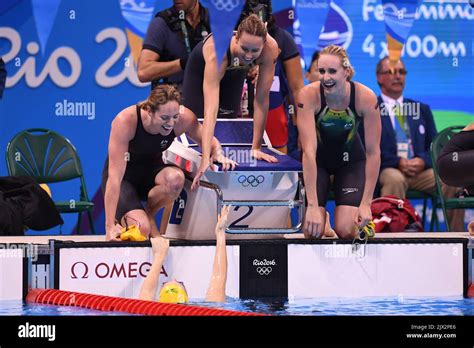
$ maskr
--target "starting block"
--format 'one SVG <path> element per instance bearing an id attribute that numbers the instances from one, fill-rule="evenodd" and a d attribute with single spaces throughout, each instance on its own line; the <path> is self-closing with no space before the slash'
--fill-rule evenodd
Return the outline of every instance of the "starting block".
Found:
<path id="1" fill-rule="evenodd" d="M 225 156 L 239 163 L 234 171 L 223 172 L 219 165 L 213 165 L 213 170 L 208 170 L 203 176 L 200 187 L 194 191 L 190 190 L 192 180 L 186 180 L 185 187 L 174 203 L 165 236 L 172 238 L 198 240 L 215 239 L 214 232 L 218 214 L 222 205 L 231 205 L 226 232 L 229 239 L 256 238 L 281 238 L 283 234 L 300 232 L 304 213 L 304 188 L 298 174 L 302 171 L 301 163 L 273 149 L 267 135 L 264 136 L 263 152 L 273 155 L 278 159 L 277 164 L 254 160 L 251 155 L 251 147 L 253 131 L 253 119 L 226 119 L 217 121 L 215 135 L 221 143 Z M 201 150 L 192 140 L 183 135 L 164 153 L 165 163 L 173 163 L 193 175 L 199 167 Z M 299 210 L 299 222 L 294 226 L 290 226 L 290 214 L 293 207 Z"/>

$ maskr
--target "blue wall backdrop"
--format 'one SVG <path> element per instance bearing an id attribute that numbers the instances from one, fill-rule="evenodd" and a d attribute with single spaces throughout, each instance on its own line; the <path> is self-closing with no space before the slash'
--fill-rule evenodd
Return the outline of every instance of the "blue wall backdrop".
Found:
<path id="1" fill-rule="evenodd" d="M 4 152 L 9 139 L 25 128 L 40 127 L 53 129 L 69 138 L 76 147 L 82 159 L 89 195 L 94 197 L 97 204 L 95 217 L 98 229 L 103 232 L 103 218 L 101 196 L 99 191 L 101 170 L 106 156 L 111 119 L 123 108 L 145 98 L 149 91 L 149 86 L 137 80 L 133 57 L 137 49 L 130 49 L 142 35 L 152 14 L 172 4 L 171 0 L 144 1 L 110 0 L 93 1 L 55 0 L 58 9 L 35 18 L 37 0 L 2 0 L 0 7 L 0 54 L 5 60 L 8 73 L 7 87 L 0 102 L 0 147 Z M 474 116 L 473 27 L 474 13 L 467 1 L 439 2 L 422 1 L 402 57 L 408 70 L 406 95 L 429 104 L 434 111 L 451 111 L 450 115 Z M 320 46 L 336 42 L 346 47 L 356 70 L 355 79 L 379 92 L 374 75 L 376 61 L 386 54 L 385 33 L 381 0 L 334 0 L 319 40 Z M 286 0 L 273 0 L 273 6 L 278 22 L 293 34 L 293 2 Z M 52 186 L 54 199 L 76 199 L 78 191 L 75 183 Z M 73 233 L 75 217 L 70 217 L 62 228 L 64 233 Z M 86 103 L 87 109 L 68 112 L 69 103 Z M 5 161 L 0 159 L 0 175 L 7 175 Z M 299 38 L 316 44 L 317 32 L 314 37 Z M 312 52 L 303 52 L 307 62 Z M 297 21 L 294 34 L 299 34 Z"/>

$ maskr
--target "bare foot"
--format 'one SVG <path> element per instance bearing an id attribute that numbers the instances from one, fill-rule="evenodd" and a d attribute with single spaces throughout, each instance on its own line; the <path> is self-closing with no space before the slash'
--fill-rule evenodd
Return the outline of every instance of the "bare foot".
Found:
<path id="1" fill-rule="evenodd" d="M 324 237 L 329 238 L 337 238 L 337 236 L 335 232 L 332 228 L 330 224 L 330 216 L 328 212 L 326 212 L 326 222 L 324 232 Z"/>
<path id="2" fill-rule="evenodd" d="M 472 221 L 468 224 L 468 231 L 471 236 L 474 236 L 474 220 Z"/>

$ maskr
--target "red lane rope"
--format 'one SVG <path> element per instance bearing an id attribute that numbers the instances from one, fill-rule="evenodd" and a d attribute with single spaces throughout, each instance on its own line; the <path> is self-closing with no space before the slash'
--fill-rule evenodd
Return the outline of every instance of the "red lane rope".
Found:
<path id="1" fill-rule="evenodd" d="M 470 298 L 474 298 L 474 284 L 471 284 L 468 289 L 468 292 L 467 297 Z"/>
<path id="2" fill-rule="evenodd" d="M 104 311 L 117 311 L 138 314 L 158 316 L 263 316 L 266 314 L 227 310 L 190 305 L 178 304 L 170 304 L 143 300 L 122 298 L 107 296 L 65 291 L 54 289 L 31 289 L 26 298 L 26 303 L 34 303 L 66 306 L 79 307 Z"/>

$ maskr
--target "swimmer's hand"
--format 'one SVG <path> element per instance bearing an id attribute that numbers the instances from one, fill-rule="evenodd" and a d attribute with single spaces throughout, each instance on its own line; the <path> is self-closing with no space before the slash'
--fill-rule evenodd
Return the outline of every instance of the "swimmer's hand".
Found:
<path id="1" fill-rule="evenodd" d="M 323 220 L 320 212 L 319 207 L 312 206 L 308 206 L 306 211 L 305 218 L 303 226 L 303 231 L 305 238 L 309 239 L 320 238 L 323 236 L 324 229 Z"/>
<path id="2" fill-rule="evenodd" d="M 361 203 L 357 211 L 355 218 L 355 224 L 360 228 L 362 228 L 366 226 L 372 219 L 372 215 L 370 207 L 370 204 L 367 204 Z"/>
<path id="3" fill-rule="evenodd" d="M 258 79 L 259 71 L 259 65 L 255 65 L 248 71 L 247 78 L 253 85 L 255 85 Z"/>
<path id="4" fill-rule="evenodd" d="M 252 157 L 253 157 L 258 160 L 263 160 L 270 163 L 276 163 L 278 162 L 277 158 L 271 155 L 267 154 L 263 152 L 259 149 L 252 149 Z"/>
<path id="5" fill-rule="evenodd" d="M 199 168 L 194 178 L 193 182 L 191 186 L 191 190 L 192 190 L 196 189 L 199 185 L 200 180 L 209 167 L 210 165 L 210 160 L 209 158 L 205 159 L 206 158 L 201 158 L 201 163 Z"/>
<path id="6" fill-rule="evenodd" d="M 169 239 L 161 237 L 162 236 L 158 236 L 154 238 L 150 238 L 150 241 L 152 245 L 153 254 L 156 256 L 160 255 L 161 256 L 165 257 L 167 255 L 169 248 Z"/>
<path id="7" fill-rule="evenodd" d="M 231 160 L 223 155 L 222 151 L 220 151 L 220 152 L 212 156 L 212 161 L 220 163 L 222 165 L 222 169 L 223 171 L 234 170 L 237 165 L 238 165 L 235 161 Z"/>
<path id="8" fill-rule="evenodd" d="M 113 225 L 106 225 L 106 241 L 121 241 L 120 236 L 121 232 L 123 228 L 120 224 L 116 223 Z"/>

